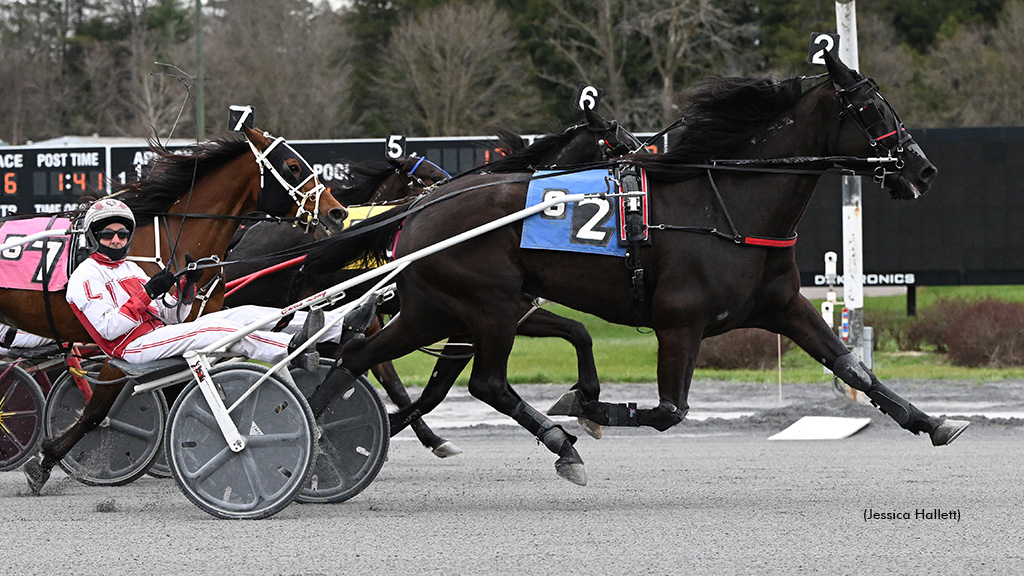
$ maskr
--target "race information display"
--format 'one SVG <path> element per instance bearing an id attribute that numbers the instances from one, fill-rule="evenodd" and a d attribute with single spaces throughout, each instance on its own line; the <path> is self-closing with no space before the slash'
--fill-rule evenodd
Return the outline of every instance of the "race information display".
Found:
<path id="1" fill-rule="evenodd" d="M 49 149 L 20 147 L 16 148 L 0 148 L 0 181 L 2 185 L 0 196 L 0 216 L 30 212 L 53 212 L 70 209 L 77 205 L 77 199 L 84 195 L 93 195 L 106 190 L 107 147 Z"/>

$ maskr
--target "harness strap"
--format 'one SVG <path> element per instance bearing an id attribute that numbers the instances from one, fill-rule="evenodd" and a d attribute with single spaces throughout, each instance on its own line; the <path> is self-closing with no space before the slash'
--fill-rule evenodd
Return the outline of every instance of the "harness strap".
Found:
<path id="1" fill-rule="evenodd" d="M 798 236 L 794 232 L 793 236 L 785 237 L 751 236 L 741 235 L 736 228 L 712 175 L 712 167 L 707 167 L 707 173 L 709 182 L 718 203 L 725 217 L 730 229 L 729 233 L 725 233 L 715 228 L 661 224 L 649 226 L 655 229 L 698 233 L 711 235 L 730 240 L 737 244 L 763 247 L 780 248 L 790 247 L 795 245 Z"/>
<path id="2" fill-rule="evenodd" d="M 52 334 L 63 354 L 68 354 L 70 350 L 68 343 L 64 341 L 59 332 L 53 317 L 50 295 L 49 285 L 52 275 L 51 267 L 47 265 L 46 248 L 49 238 L 43 238 L 44 248 L 41 256 L 42 260 L 42 287 L 45 312 L 48 324 Z M 57 217 L 52 216 L 46 228 L 49 231 Z"/>
<path id="3" fill-rule="evenodd" d="M 626 268 L 632 272 L 630 295 L 633 309 L 634 323 L 638 326 L 650 325 L 650 311 L 647 305 L 645 275 L 641 260 L 641 246 L 649 243 L 649 232 L 645 222 L 647 205 L 646 190 L 642 176 L 632 164 L 616 166 L 616 179 L 619 184 L 619 191 L 623 194 L 632 194 L 643 193 L 642 197 L 622 196 L 618 199 L 619 207 L 619 242 L 628 244 L 625 259 Z"/>

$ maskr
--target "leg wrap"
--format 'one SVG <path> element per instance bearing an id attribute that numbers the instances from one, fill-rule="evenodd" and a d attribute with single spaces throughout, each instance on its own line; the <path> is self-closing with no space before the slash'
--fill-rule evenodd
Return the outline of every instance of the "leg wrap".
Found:
<path id="1" fill-rule="evenodd" d="M 659 431 L 664 431 L 676 425 L 684 420 L 688 412 L 688 409 L 680 409 L 670 402 L 661 399 L 658 406 L 652 409 L 639 411 L 638 418 L 638 425 L 650 426 Z"/>
<path id="2" fill-rule="evenodd" d="M 639 427 L 637 404 L 633 402 L 626 404 L 607 404 L 607 425 L 612 426 L 624 426 Z"/>
<path id="3" fill-rule="evenodd" d="M 916 408 L 880 383 L 861 361 L 851 352 L 836 359 L 833 372 L 847 384 L 853 388 L 865 393 L 873 404 L 883 413 L 888 415 L 904 428 L 910 428 L 916 418 L 911 418 L 921 413 Z"/>
<path id="4" fill-rule="evenodd" d="M 578 439 L 573 435 L 568 433 L 561 427 L 524 402 L 520 401 L 515 408 L 512 415 L 516 422 L 529 431 L 553 453 L 559 453 L 567 441 L 570 446 Z"/>

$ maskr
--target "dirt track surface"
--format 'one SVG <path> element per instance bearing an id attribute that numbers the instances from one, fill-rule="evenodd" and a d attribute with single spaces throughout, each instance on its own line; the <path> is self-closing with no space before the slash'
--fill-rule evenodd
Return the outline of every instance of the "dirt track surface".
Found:
<path id="1" fill-rule="evenodd" d="M 1018 544 L 1024 525 L 1024 491 L 1019 470 L 1024 459 L 1024 420 L 970 417 L 974 424 L 951 446 L 940 448 L 904 431 L 871 408 L 834 396 L 827 386 L 784 386 L 781 407 L 776 386 L 697 383 L 691 397 L 692 411 L 755 407 L 753 417 L 686 422 L 665 433 L 633 429 L 609 429 L 600 441 L 581 434 L 577 446 L 587 465 L 589 485 L 578 487 L 555 476 L 554 457 L 518 427 L 485 425 L 441 431 L 465 452 L 454 458 L 438 460 L 403 432 L 393 443 L 389 459 L 375 482 L 355 499 L 336 505 L 292 505 L 278 515 L 262 521 L 219 521 L 189 504 L 171 481 L 145 477 L 123 488 L 86 487 L 56 472 L 41 497 L 29 496 L 20 471 L 0 474 L 4 545 L 0 550 L 0 565 L 12 574 L 136 574 L 140 573 L 323 574 L 381 573 L 448 574 L 768 574 L 827 573 L 846 574 L 921 573 L 1024 574 L 1024 555 Z M 1024 411 L 1024 382 L 978 385 L 952 383 L 892 384 L 893 388 L 922 407 L 942 404 L 962 408 L 959 413 Z M 871 416 L 871 425 L 848 439 L 828 441 L 770 441 L 766 439 L 804 415 Z M 643 406 L 653 404 L 653 386 L 608 387 L 607 401 L 629 394 Z M 542 411 L 565 387 L 518 387 Z"/>

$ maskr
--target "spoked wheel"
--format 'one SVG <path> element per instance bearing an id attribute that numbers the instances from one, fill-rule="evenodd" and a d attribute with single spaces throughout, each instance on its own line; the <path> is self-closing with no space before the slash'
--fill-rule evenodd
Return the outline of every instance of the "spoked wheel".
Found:
<path id="1" fill-rule="evenodd" d="M 0 365 L 0 472 L 16 469 L 35 452 L 42 437 L 43 423 L 44 395 L 36 381 L 23 369 L 15 365 Z"/>
<path id="2" fill-rule="evenodd" d="M 338 503 L 357 495 L 375 479 L 387 457 L 390 436 L 389 421 L 386 409 L 374 388 L 364 377 L 360 377 L 351 387 L 336 396 L 318 421 L 321 434 L 318 444 L 318 452 L 312 472 L 297 499 L 305 503 Z M 326 376 L 330 366 L 321 366 L 317 373 L 295 369 L 290 372 L 302 392 L 308 396 Z"/>
<path id="3" fill-rule="evenodd" d="M 162 437 L 168 415 L 168 407 L 163 395 L 158 390 L 133 396 L 133 387 L 130 382 L 123 389 L 100 426 L 86 434 L 60 462 L 60 466 L 73 478 L 87 485 L 102 486 L 115 486 L 127 484 L 144 475 L 160 451 Z M 44 428 L 48 438 L 57 437 L 79 420 L 86 403 L 85 397 L 70 374 L 66 373 L 55 382 L 46 402 Z"/>
<path id="4" fill-rule="evenodd" d="M 291 384 L 273 374 L 247 397 L 229 415 L 245 441 L 245 447 L 237 453 L 230 449 L 197 382 L 190 383 L 178 397 L 173 406 L 165 444 L 165 451 L 171 474 L 184 494 L 197 506 L 211 515 L 222 518 L 258 519 L 268 517 L 285 508 L 300 491 L 312 466 L 314 451 L 314 419 L 305 397 Z M 247 363 L 229 363 L 215 366 L 209 375 L 217 385 L 226 406 L 230 407 L 266 373 L 266 367 Z"/>

